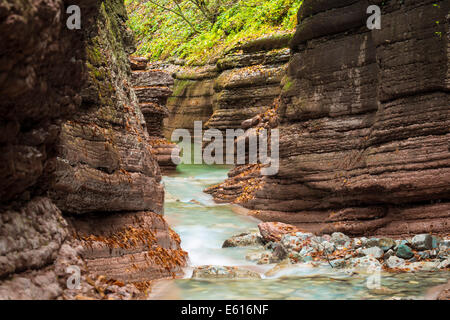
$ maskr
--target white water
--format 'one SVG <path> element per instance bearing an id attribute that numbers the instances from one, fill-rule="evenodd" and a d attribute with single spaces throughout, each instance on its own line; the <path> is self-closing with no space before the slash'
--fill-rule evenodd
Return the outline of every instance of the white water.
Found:
<path id="1" fill-rule="evenodd" d="M 186 270 L 185 278 L 172 281 L 164 281 L 156 286 L 153 298 L 182 299 L 380 299 L 393 297 L 422 297 L 428 288 L 446 282 L 450 277 L 448 272 L 432 273 L 382 274 L 381 283 L 383 290 L 374 293 L 367 288 L 367 275 L 360 274 L 352 275 L 339 270 L 332 269 L 326 264 L 319 267 L 304 264 L 285 269 L 270 277 L 264 277 L 260 280 L 223 280 L 207 281 L 190 279 L 192 267 L 205 265 L 244 266 L 263 273 L 275 265 L 259 266 L 245 259 L 245 254 L 258 248 L 222 248 L 222 243 L 229 237 L 257 227 L 258 220 L 234 212 L 231 205 L 215 203 L 210 195 L 202 193 L 206 187 L 223 181 L 229 168 L 224 166 L 188 165 L 181 165 L 173 175 L 163 177 L 166 191 L 165 217 L 173 229 L 180 235 L 182 248 L 188 252 L 190 259 L 190 265 Z"/>

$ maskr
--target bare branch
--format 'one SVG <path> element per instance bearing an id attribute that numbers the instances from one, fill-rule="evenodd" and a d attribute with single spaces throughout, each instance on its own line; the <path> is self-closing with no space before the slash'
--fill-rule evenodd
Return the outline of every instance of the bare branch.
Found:
<path id="1" fill-rule="evenodd" d="M 183 19 L 190 27 L 196 34 L 200 33 L 195 27 L 186 17 L 183 13 L 181 8 L 177 2 L 175 1 L 177 0 L 172 0 L 173 3 L 177 6 L 178 10 L 178 11 L 168 7 L 166 7 L 160 4 L 153 0 L 148 0 L 145 2 L 149 2 L 158 7 L 162 9 L 173 13 L 177 15 Z"/>

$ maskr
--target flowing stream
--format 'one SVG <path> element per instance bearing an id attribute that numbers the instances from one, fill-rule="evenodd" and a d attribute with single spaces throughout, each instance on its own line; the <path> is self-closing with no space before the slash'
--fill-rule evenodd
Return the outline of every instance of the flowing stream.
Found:
<path id="1" fill-rule="evenodd" d="M 189 253 L 190 263 L 183 279 L 165 280 L 156 284 L 151 298 L 174 299 L 384 299 L 394 297 L 406 297 L 423 298 L 428 288 L 447 282 L 450 277 L 449 272 L 388 274 L 381 273 L 381 289 L 370 290 L 367 285 L 368 274 L 353 274 L 340 270 L 333 269 L 326 264 L 318 266 L 302 265 L 286 268 L 271 276 L 265 276 L 260 280 L 196 280 L 190 279 L 193 267 L 203 265 L 241 266 L 264 273 L 276 265 L 260 265 L 245 259 L 246 254 L 262 248 L 222 248 L 222 244 L 227 238 L 253 228 L 257 228 L 258 220 L 238 213 L 232 205 L 215 203 L 210 195 L 203 193 L 204 188 L 224 180 L 229 167 L 223 166 L 191 165 L 180 165 L 175 173 L 163 178 L 166 190 L 165 217 L 173 229 L 181 236 L 181 247 Z"/>

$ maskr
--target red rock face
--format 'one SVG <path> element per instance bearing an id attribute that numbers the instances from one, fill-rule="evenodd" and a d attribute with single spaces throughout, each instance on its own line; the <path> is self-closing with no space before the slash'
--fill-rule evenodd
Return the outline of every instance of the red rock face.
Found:
<path id="1" fill-rule="evenodd" d="M 435 7 L 431 1 L 416 1 L 412 4 L 385 4 L 382 8 L 382 29 L 370 31 L 366 26 L 366 1 L 342 1 L 320 2 L 305 1 L 299 13 L 299 24 L 291 46 L 292 52 L 278 110 L 280 121 L 280 169 L 278 175 L 264 178 L 248 200 L 241 202 L 246 207 L 257 210 L 258 217 L 266 221 L 283 221 L 314 232 L 324 233 L 339 231 L 352 235 L 369 234 L 396 234 L 429 232 L 446 233 L 450 231 L 450 139 L 449 50 L 449 1 L 439 1 Z M 221 197 L 216 187 L 216 197 Z"/>
<path id="2" fill-rule="evenodd" d="M 154 279 L 172 277 L 182 272 L 181 268 L 185 263 L 187 253 L 180 249 L 180 240 L 177 234 L 171 230 L 161 215 L 152 212 L 145 211 L 141 212 L 126 212 L 113 215 L 91 214 L 70 220 L 77 239 L 83 244 L 82 255 L 85 259 L 90 272 L 127 283 L 149 281 Z"/>
<path id="3" fill-rule="evenodd" d="M 176 165 L 172 160 L 172 153 L 174 149 L 178 149 L 177 145 L 165 139 L 163 135 L 164 125 L 164 119 L 170 115 L 166 105 L 168 97 L 172 94 L 172 87 L 174 83 L 172 76 L 166 71 L 155 69 L 148 69 L 147 64 L 147 60 L 141 57 L 132 57 L 130 59 L 132 70 L 132 83 L 139 101 L 139 106 L 144 116 L 147 126 L 147 130 L 150 137 L 150 144 L 152 147 L 152 151 L 157 160 L 160 167 L 163 171 L 169 171 L 175 169 Z"/>
<path id="4" fill-rule="evenodd" d="M 83 64 L 81 60 L 84 54 L 84 44 L 77 39 L 77 34 L 68 32 L 62 25 L 63 1 L 30 1 L 26 4 L 21 4 L 17 1 L 3 1 L 0 5 L 1 56 L 0 63 L 0 110 L 1 114 L 0 137 L 0 202 L 7 203 L 34 185 L 45 172 L 47 160 L 54 152 L 53 146 L 58 136 L 58 120 L 67 116 L 80 106 L 81 98 L 78 93 L 81 87 L 81 80 L 83 72 Z"/>
<path id="5" fill-rule="evenodd" d="M 89 277 L 101 277 L 103 287 L 116 283 L 111 298 L 135 298 L 137 289 L 126 284 L 134 283 L 136 287 L 145 289 L 149 280 L 175 275 L 186 262 L 186 253 L 180 249 L 178 236 L 168 226 L 162 217 L 164 194 L 159 167 L 153 154 L 145 121 L 130 83 L 128 56 L 133 50 L 132 37 L 125 27 L 126 12 L 121 0 L 91 1 L 75 1 L 81 7 L 83 26 L 82 30 L 67 30 L 65 22 L 65 1 L 59 0 L 5 1 L 0 4 L 0 31 L 2 45 L 0 63 L 0 107 L 2 118 L 0 129 L 0 176 L 2 180 L 0 187 L 0 299 L 40 299 L 85 297 L 109 298 L 102 290 L 94 289 L 100 284 Z M 66 281 L 69 276 L 65 268 L 71 265 L 79 266 L 82 273 L 81 290 L 69 290 Z"/>

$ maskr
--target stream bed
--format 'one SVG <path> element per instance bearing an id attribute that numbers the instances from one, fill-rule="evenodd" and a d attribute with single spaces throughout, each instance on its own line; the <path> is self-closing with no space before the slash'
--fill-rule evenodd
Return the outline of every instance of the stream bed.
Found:
<path id="1" fill-rule="evenodd" d="M 428 289 L 447 282 L 450 277 L 450 272 L 446 271 L 441 272 L 391 273 L 382 272 L 380 279 L 381 289 L 368 289 L 368 274 L 350 273 L 343 270 L 333 269 L 328 265 L 313 266 L 309 264 L 297 264 L 269 276 L 263 274 L 273 268 L 276 264 L 260 265 L 245 259 L 246 254 L 256 251 L 257 247 L 229 248 L 222 248 L 223 242 L 232 236 L 256 227 L 260 221 L 254 218 L 236 212 L 236 207 L 228 204 L 216 204 L 210 195 L 203 192 L 206 187 L 221 182 L 226 178 L 229 167 L 225 166 L 189 165 L 180 165 L 175 173 L 163 178 L 166 192 L 165 207 L 165 218 L 173 229 L 180 235 L 182 248 L 188 252 L 190 262 L 182 279 L 160 281 L 155 284 L 151 298 L 168 299 L 321 299 L 362 299 L 423 298 Z M 190 279 L 194 267 L 202 265 L 239 266 L 259 272 L 264 276 L 261 280 L 198 280 Z"/>

